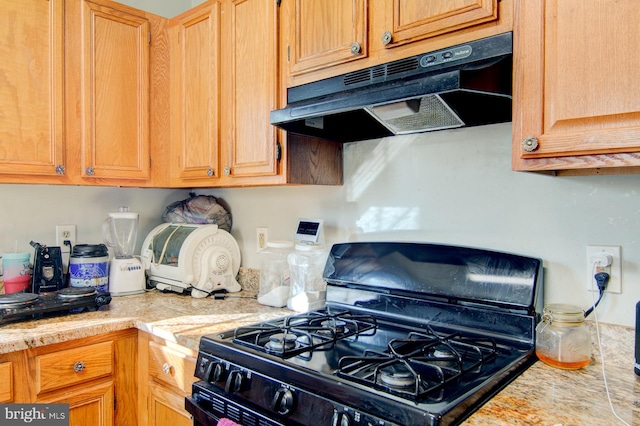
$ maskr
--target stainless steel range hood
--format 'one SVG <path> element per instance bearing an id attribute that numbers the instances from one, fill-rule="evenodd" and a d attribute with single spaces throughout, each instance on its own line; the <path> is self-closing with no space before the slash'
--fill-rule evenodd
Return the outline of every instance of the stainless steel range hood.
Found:
<path id="1" fill-rule="evenodd" d="M 271 123 L 290 132 L 342 142 L 349 142 L 402 134 L 422 132 L 511 121 L 512 32 L 499 35 L 381 65 L 288 89 L 288 106 L 271 112 Z"/>

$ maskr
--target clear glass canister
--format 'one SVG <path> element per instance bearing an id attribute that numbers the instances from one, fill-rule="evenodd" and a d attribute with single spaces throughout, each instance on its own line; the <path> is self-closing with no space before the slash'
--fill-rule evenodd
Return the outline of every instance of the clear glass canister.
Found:
<path id="1" fill-rule="evenodd" d="M 259 303 L 275 307 L 285 307 L 290 294 L 290 276 L 288 260 L 288 255 L 293 252 L 294 246 L 293 241 L 270 241 L 266 243 L 266 248 L 259 252 L 260 264 L 260 277 L 258 299 Z"/>
<path id="2" fill-rule="evenodd" d="M 551 304 L 544 307 L 542 321 L 536 326 L 536 354 L 540 360 L 551 366 L 564 369 L 579 369 L 589 364 L 591 356 L 591 340 L 590 331 L 584 323 L 584 311 L 577 306 L 565 304 Z"/>
<path id="3" fill-rule="evenodd" d="M 291 272 L 291 290 L 290 297 L 287 303 L 288 308 L 295 311 L 302 312 L 320 308 L 325 305 L 326 295 L 326 283 L 322 277 L 327 256 L 323 246 L 310 244 L 296 244 L 295 251 L 288 256 L 288 260 Z"/>

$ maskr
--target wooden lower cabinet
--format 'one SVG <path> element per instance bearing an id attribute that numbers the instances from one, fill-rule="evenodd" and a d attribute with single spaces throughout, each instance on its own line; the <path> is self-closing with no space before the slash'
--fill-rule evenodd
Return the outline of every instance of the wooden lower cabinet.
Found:
<path id="1" fill-rule="evenodd" d="M 184 404 L 185 396 L 181 394 L 157 384 L 149 382 L 148 411 L 149 425 L 162 426 L 189 426 L 194 425 L 189 413 L 184 409 Z"/>
<path id="2" fill-rule="evenodd" d="M 139 330 L 138 343 L 138 354 L 140 361 L 138 371 L 140 412 L 138 418 L 138 425 L 163 426 L 189 426 L 193 424 L 190 414 L 184 409 L 184 401 L 186 396 L 191 394 L 191 384 L 197 380 L 194 376 L 197 353 L 189 349 Z"/>
<path id="3" fill-rule="evenodd" d="M 136 368 L 137 364 L 137 329 L 128 329 L 24 350 L 0 355 L 0 403 L 59 403 L 70 404 L 70 426 L 106 426 L 135 425 L 137 421 L 138 404 Z"/>
<path id="4" fill-rule="evenodd" d="M 121 423 L 114 423 L 114 384 L 112 380 L 107 380 L 88 386 L 81 386 L 69 391 L 67 390 L 51 394 L 44 398 L 36 401 L 38 403 L 65 403 L 69 404 L 69 426 L 83 426 L 87 425 L 98 426 L 105 426 L 118 425 Z"/>
<path id="5" fill-rule="evenodd" d="M 0 377 L 3 379 L 0 382 L 0 403 L 7 403 L 13 401 L 13 380 L 14 363 L 10 361 L 6 361 L 4 362 L 0 361 Z"/>

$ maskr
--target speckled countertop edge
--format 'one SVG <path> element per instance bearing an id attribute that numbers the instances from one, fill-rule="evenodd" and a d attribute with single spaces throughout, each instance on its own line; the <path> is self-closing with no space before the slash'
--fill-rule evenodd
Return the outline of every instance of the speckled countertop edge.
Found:
<path id="1" fill-rule="evenodd" d="M 292 314 L 291 310 L 266 306 L 257 303 L 254 292 L 230 293 L 226 300 L 196 299 L 189 296 L 150 291 L 143 294 L 118 297 L 113 297 L 112 302 L 96 311 L 0 325 L 0 353 L 5 353 L 92 336 L 98 334 L 131 328 L 137 328 L 182 345 L 193 350 L 198 350 L 199 339 L 203 335 L 235 328 L 240 325 L 253 323 Z"/>

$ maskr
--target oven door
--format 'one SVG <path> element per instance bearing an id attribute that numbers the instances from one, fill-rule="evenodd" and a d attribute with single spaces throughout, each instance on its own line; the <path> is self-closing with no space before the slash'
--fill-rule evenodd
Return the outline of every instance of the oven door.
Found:
<path id="1" fill-rule="evenodd" d="M 232 401 L 216 390 L 207 389 L 194 385 L 193 392 L 193 397 L 185 397 L 185 409 L 192 415 L 194 422 L 194 426 L 217 426 L 219 421 L 224 418 L 228 419 L 243 426 L 284 426 L 285 424 L 273 420 L 262 414 L 248 407 L 240 405 L 236 402 Z"/>

